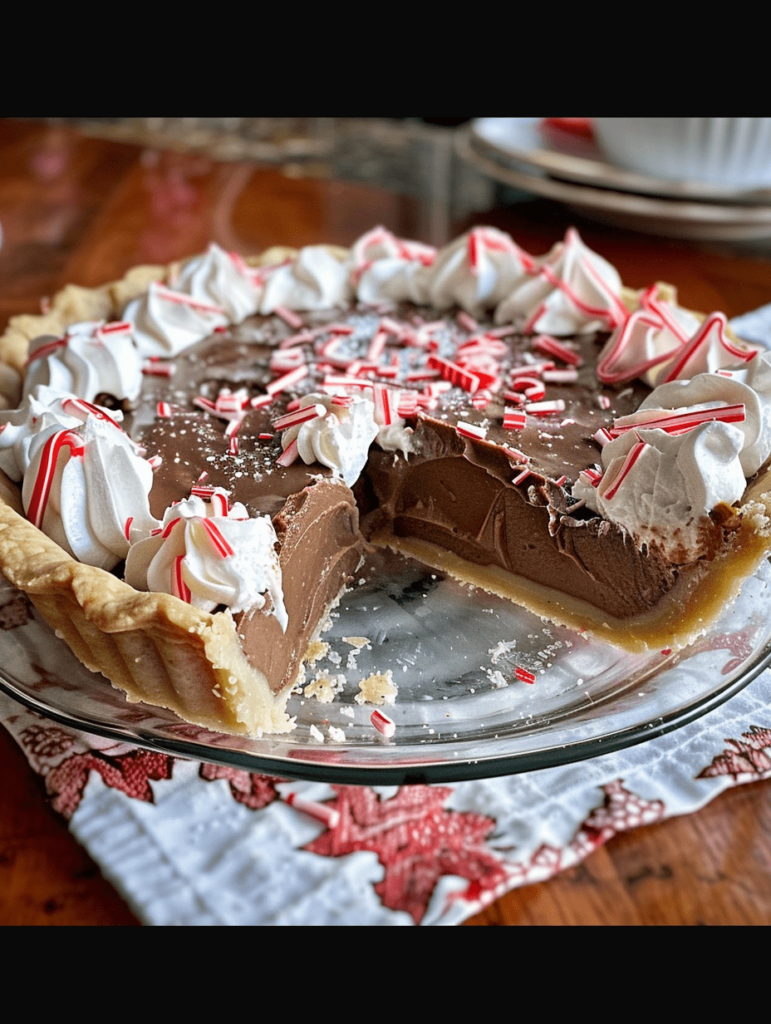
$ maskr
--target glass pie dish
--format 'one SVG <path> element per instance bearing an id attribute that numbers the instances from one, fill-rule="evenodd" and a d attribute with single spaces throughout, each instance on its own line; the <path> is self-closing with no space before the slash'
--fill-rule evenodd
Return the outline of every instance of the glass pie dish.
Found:
<path id="1" fill-rule="evenodd" d="M 313 651 L 303 686 L 290 697 L 289 713 L 297 718 L 295 730 L 287 735 L 253 738 L 213 733 L 183 721 L 166 710 L 130 702 L 103 677 L 84 668 L 20 594 L 3 581 L 0 590 L 0 688 L 27 707 L 66 726 L 173 755 L 275 776 L 351 784 L 410 784 L 457 781 L 530 771 L 575 762 L 640 743 L 685 725 L 729 699 L 771 663 L 771 617 L 767 612 L 771 567 L 766 561 L 719 620 L 688 649 L 632 654 L 548 622 L 503 599 L 464 585 L 411 560 L 383 552 L 374 555 L 333 613 Z M 370 718 L 377 708 L 394 722 L 390 738 L 375 729 Z"/>

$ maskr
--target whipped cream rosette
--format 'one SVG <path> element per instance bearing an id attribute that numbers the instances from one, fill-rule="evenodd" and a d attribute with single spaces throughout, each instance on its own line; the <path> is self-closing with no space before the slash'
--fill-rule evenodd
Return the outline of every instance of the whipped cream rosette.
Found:
<path id="1" fill-rule="evenodd" d="M 622 282 L 617 270 L 610 263 L 586 246 L 575 229 L 569 228 L 563 241 L 557 243 L 547 255 L 537 260 L 527 274 L 497 306 L 495 317 L 497 324 L 514 323 L 525 333 L 543 333 L 561 336 L 612 329 L 625 321 L 629 313 L 621 298 Z"/>
<path id="2" fill-rule="evenodd" d="M 660 412 L 690 410 L 703 413 L 713 410 L 715 415 L 723 414 L 729 409 L 735 409 L 743 418 L 737 420 L 734 425 L 744 434 L 740 457 L 743 474 L 747 479 L 757 472 L 771 455 L 771 352 L 763 352 L 741 366 L 712 373 L 701 373 L 688 380 L 677 380 L 659 386 L 641 404 L 639 414 L 626 420 L 656 417 Z"/>
<path id="3" fill-rule="evenodd" d="M 604 440 L 602 451 L 602 475 L 582 474 L 572 490 L 590 508 L 626 529 L 638 543 L 658 546 L 671 558 L 685 561 L 705 554 L 705 519 L 721 504 L 734 505 L 742 499 L 748 480 L 771 456 L 771 353 L 752 353 L 752 357 L 733 369 L 699 373 L 687 380 L 676 379 L 655 388 L 634 414 L 617 419 Z"/>
<path id="4" fill-rule="evenodd" d="M 30 448 L 35 437 L 54 428 L 65 430 L 79 428 L 90 412 L 117 422 L 122 418 L 122 413 L 116 410 L 110 411 L 92 405 L 74 395 L 37 384 L 18 409 L 0 412 L 0 468 L 13 482 L 21 481 L 30 464 Z"/>
<path id="5" fill-rule="evenodd" d="M 134 342 L 131 325 L 127 322 L 106 323 L 89 321 L 72 324 L 61 338 L 46 336 L 39 337 L 31 344 L 22 395 L 26 396 L 40 384 L 58 391 L 72 394 L 92 403 L 99 395 L 108 395 L 119 401 L 135 402 L 140 393 L 142 381 L 142 359 Z"/>
<path id="6" fill-rule="evenodd" d="M 441 310 L 456 304 L 472 315 L 479 315 L 500 305 L 525 278 L 534 267 L 534 259 L 517 246 L 508 234 L 490 227 L 482 227 L 473 229 L 441 250 L 432 264 L 427 277 L 427 301 Z"/>
<path id="7" fill-rule="evenodd" d="M 731 505 L 740 499 L 747 484 L 739 458 L 744 440 L 743 432 L 731 424 L 709 419 L 683 434 L 675 435 L 660 429 L 637 428 L 626 432 L 606 445 L 602 451 L 603 474 L 597 486 L 579 477 L 573 493 L 594 510 L 625 529 L 638 545 L 658 550 L 675 563 L 687 563 L 711 553 L 709 535 L 705 530 L 708 514 L 721 503 Z"/>
<path id="8" fill-rule="evenodd" d="M 287 615 L 284 603 L 276 534 L 269 516 L 250 517 L 243 504 L 229 505 L 227 492 L 220 488 L 201 488 L 209 500 L 195 494 L 167 509 L 161 525 L 135 541 L 132 530 L 132 544 L 127 556 L 125 580 L 136 589 L 171 594 L 202 610 L 211 611 L 225 605 L 233 614 L 266 607 L 266 594 L 270 599 L 269 612 L 275 616 L 284 631 L 287 626 Z"/>
<path id="9" fill-rule="evenodd" d="M 123 314 L 125 320 L 132 324 L 136 343 L 141 355 L 145 357 L 173 357 L 209 335 L 214 329 L 227 325 L 228 319 L 223 307 L 208 300 L 197 299 L 179 290 L 170 288 L 159 282 L 152 282 L 146 293 L 128 304 Z"/>
<path id="10" fill-rule="evenodd" d="M 284 308 L 291 310 L 318 310 L 342 305 L 349 301 L 352 295 L 347 264 L 337 258 L 324 246 L 307 246 L 300 250 L 295 259 L 274 269 L 267 278 L 260 304 L 260 313 L 269 314 Z"/>
<path id="11" fill-rule="evenodd" d="M 28 519 L 80 562 L 106 569 L 113 569 L 129 552 L 129 529 L 150 529 L 156 522 L 150 513 L 148 496 L 153 483 L 153 471 L 149 463 L 136 453 L 135 445 L 117 425 L 106 417 L 89 415 L 77 428 L 63 429 L 58 422 L 32 436 L 28 450 L 29 463 L 22 483 L 22 500 Z"/>
<path id="12" fill-rule="evenodd" d="M 714 371 L 753 358 L 756 348 L 738 345 L 728 336 L 726 318 L 722 313 L 714 313 L 704 319 L 659 296 L 657 287 L 653 286 L 640 296 L 639 307 L 612 334 L 601 353 L 597 370 L 598 379 L 606 383 L 622 383 L 639 377 L 652 387 L 675 379 L 687 380 L 699 373 Z"/>
<path id="13" fill-rule="evenodd" d="M 257 311 L 261 295 L 261 289 L 256 282 L 256 277 L 240 257 L 230 254 L 214 243 L 210 243 L 206 253 L 187 262 L 173 282 L 174 290 L 188 295 L 200 302 L 220 307 L 229 322 L 237 324 Z"/>
<path id="14" fill-rule="evenodd" d="M 352 285 L 359 301 L 366 303 L 378 303 L 386 300 L 397 301 L 407 301 L 421 304 L 428 302 L 428 285 L 431 265 L 436 257 L 436 249 L 421 243 L 399 239 L 385 228 L 379 227 L 363 235 L 352 247 L 350 264 Z"/>
<path id="15" fill-rule="evenodd" d="M 283 464 L 287 465 L 297 456 L 307 464 L 318 462 L 332 470 L 350 486 L 358 479 L 367 460 L 370 446 L 378 435 L 379 427 L 375 420 L 375 404 L 365 397 L 333 397 L 313 392 L 300 400 L 298 409 L 274 422 L 274 426 L 282 430 Z"/>

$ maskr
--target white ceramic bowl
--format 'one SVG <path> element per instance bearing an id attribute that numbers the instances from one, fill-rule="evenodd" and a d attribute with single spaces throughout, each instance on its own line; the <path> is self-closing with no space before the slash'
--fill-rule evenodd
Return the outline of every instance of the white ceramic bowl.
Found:
<path id="1" fill-rule="evenodd" d="M 597 141 L 609 160 L 626 168 L 658 177 L 674 180 L 704 182 L 740 188 L 764 187 L 771 185 L 771 118 L 594 118 L 594 124 Z"/>

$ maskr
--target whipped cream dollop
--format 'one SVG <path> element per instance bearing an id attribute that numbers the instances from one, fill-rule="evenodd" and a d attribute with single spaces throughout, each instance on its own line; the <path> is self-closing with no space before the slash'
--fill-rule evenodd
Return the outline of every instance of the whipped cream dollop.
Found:
<path id="1" fill-rule="evenodd" d="M 350 270 L 352 286 L 359 301 L 369 304 L 376 304 L 385 300 L 398 302 L 406 301 L 425 305 L 428 301 L 428 283 L 431 265 L 438 254 L 436 248 L 416 242 L 400 239 L 383 227 L 378 227 L 358 238 L 351 250 Z"/>
<path id="2" fill-rule="evenodd" d="M 199 609 L 211 612 L 224 605 L 235 614 L 256 609 L 274 615 L 285 632 L 288 622 L 283 596 L 282 577 L 275 530 L 269 516 L 249 517 L 245 507 L 239 503 L 229 506 L 226 491 L 216 488 L 208 502 L 195 495 L 167 508 L 159 528 L 134 540 L 126 558 L 125 581 L 137 589 L 177 596 Z"/>
<path id="3" fill-rule="evenodd" d="M 706 413 L 730 406 L 744 406 L 744 418 L 733 425 L 742 432 L 743 438 L 739 459 L 744 476 L 748 478 L 758 471 L 771 454 L 771 352 L 760 352 L 752 360 L 734 368 L 716 373 L 701 373 L 688 380 L 676 380 L 658 386 L 641 404 L 637 413 L 618 421 L 622 424 L 642 422 L 659 414 L 676 410 Z"/>
<path id="4" fill-rule="evenodd" d="M 704 553 L 704 519 L 721 501 L 731 506 L 742 499 L 748 479 L 771 457 L 771 352 L 763 351 L 729 369 L 698 373 L 690 379 L 674 379 L 655 388 L 634 414 L 615 420 L 614 429 L 623 433 L 602 447 L 602 478 L 597 486 L 583 476 L 574 484 L 573 493 L 595 511 L 626 529 L 639 544 L 656 544 L 677 561 L 686 551 L 694 558 Z"/>
<path id="5" fill-rule="evenodd" d="M 334 256 L 324 245 L 303 247 L 294 259 L 273 269 L 266 279 L 260 305 L 260 313 L 267 315 L 282 307 L 298 311 L 327 309 L 347 303 L 352 297 L 348 265 Z"/>
<path id="6" fill-rule="evenodd" d="M 20 482 L 30 465 L 30 448 L 35 437 L 42 433 L 49 433 L 53 430 L 78 429 L 90 413 L 116 423 L 122 419 L 122 412 L 115 410 L 109 410 L 87 403 L 70 393 L 62 392 L 38 383 L 18 409 L 0 411 L 0 467 L 13 482 Z"/>
<path id="7" fill-rule="evenodd" d="M 721 502 L 731 505 L 742 497 L 746 484 L 739 457 L 745 436 L 735 425 L 712 420 L 705 422 L 683 434 L 672 435 L 660 429 L 639 428 L 623 434 L 602 449 L 603 475 L 597 487 L 579 477 L 572 493 L 589 507 L 626 530 L 639 545 L 659 550 L 674 563 L 685 563 L 709 553 L 705 517 Z"/>
<path id="8" fill-rule="evenodd" d="M 153 483 L 153 471 L 148 462 L 137 454 L 133 443 L 121 429 L 106 419 L 91 415 L 75 429 L 64 429 L 57 423 L 33 435 L 28 450 L 29 464 L 23 478 L 22 499 L 29 520 L 79 561 L 108 570 L 114 568 L 128 553 L 130 528 L 151 529 L 156 523 L 149 510 L 148 496 Z"/>
<path id="9" fill-rule="evenodd" d="M 143 357 L 172 357 L 211 334 L 216 328 L 226 326 L 229 321 L 223 307 L 208 300 L 197 299 L 181 291 L 167 287 L 159 282 L 151 282 L 147 292 L 130 302 L 124 311 L 123 318 L 132 324 L 137 348 Z"/>
<path id="10" fill-rule="evenodd" d="M 370 446 L 377 437 L 380 427 L 375 418 L 375 403 L 362 396 L 356 397 L 347 405 L 336 405 L 332 396 L 312 392 L 300 400 L 300 409 L 317 406 L 319 414 L 312 419 L 283 431 L 282 444 L 285 453 L 292 445 L 296 445 L 298 455 L 306 464 L 321 463 L 343 479 L 349 487 L 358 479 L 367 460 Z"/>
<path id="11" fill-rule="evenodd" d="M 612 329 L 626 321 L 629 313 L 621 298 L 622 281 L 615 267 L 586 246 L 575 229 L 569 228 L 563 241 L 557 243 L 546 256 L 538 259 L 526 275 L 500 303 L 495 312 L 496 324 L 513 323 L 526 333 L 543 333 L 560 336 Z"/>
<path id="12" fill-rule="evenodd" d="M 131 325 L 126 322 L 109 323 L 89 321 L 77 323 L 69 327 L 63 337 L 41 336 L 31 342 L 23 389 L 24 398 L 40 384 L 62 392 L 72 393 L 92 403 L 101 394 L 112 396 L 119 401 L 133 402 L 139 397 L 142 381 L 142 358 L 134 341 Z"/>
<path id="13" fill-rule="evenodd" d="M 248 316 L 255 314 L 259 306 L 261 291 L 239 257 L 231 255 L 215 243 L 211 243 L 205 254 L 189 260 L 173 283 L 174 289 L 204 303 L 221 307 L 227 320 L 234 324 L 240 323 Z"/>
<path id="14" fill-rule="evenodd" d="M 654 286 L 641 295 L 639 307 L 613 333 L 604 347 L 598 362 L 597 377 L 605 383 L 620 383 L 638 378 L 653 386 L 676 379 L 686 380 L 699 373 L 713 371 L 752 359 L 756 351 L 755 347 L 738 345 L 728 336 L 726 317 L 721 313 L 714 313 L 703 319 L 656 294 L 658 288 Z"/>
<path id="15" fill-rule="evenodd" d="M 477 227 L 441 249 L 431 266 L 427 282 L 427 294 L 429 303 L 442 310 L 456 304 L 476 317 L 498 306 L 525 279 L 535 263 L 533 258 L 518 247 L 507 233 L 491 227 Z"/>

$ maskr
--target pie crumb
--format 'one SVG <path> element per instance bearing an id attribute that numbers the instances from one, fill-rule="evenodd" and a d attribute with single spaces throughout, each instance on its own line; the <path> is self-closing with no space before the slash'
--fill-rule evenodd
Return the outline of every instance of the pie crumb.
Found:
<path id="1" fill-rule="evenodd" d="M 392 670 L 388 670 L 384 673 L 375 673 L 359 681 L 360 692 L 354 698 L 358 704 L 370 703 L 379 705 L 395 703 L 397 688 L 393 680 Z"/>

